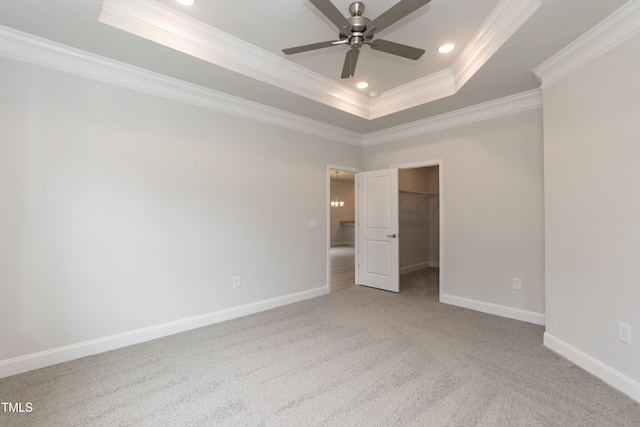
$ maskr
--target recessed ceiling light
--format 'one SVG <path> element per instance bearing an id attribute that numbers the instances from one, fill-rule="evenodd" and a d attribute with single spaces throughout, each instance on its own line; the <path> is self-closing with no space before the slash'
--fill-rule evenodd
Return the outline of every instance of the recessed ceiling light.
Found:
<path id="1" fill-rule="evenodd" d="M 451 43 L 446 43 L 448 44 L 443 44 L 443 45 L 439 47 L 438 51 L 441 53 L 448 53 L 452 51 L 455 47 L 455 45 Z"/>
<path id="2" fill-rule="evenodd" d="M 370 90 L 369 95 L 371 98 L 375 98 L 375 97 L 379 96 L 379 92 L 377 91 L 371 91 Z"/>
<path id="3" fill-rule="evenodd" d="M 195 2 L 195 0 L 176 0 L 176 2 L 182 5 L 186 6 L 190 6 L 194 4 Z"/>
<path id="4" fill-rule="evenodd" d="M 364 89 L 368 87 L 368 83 L 366 82 L 358 82 L 356 86 L 360 89 Z"/>

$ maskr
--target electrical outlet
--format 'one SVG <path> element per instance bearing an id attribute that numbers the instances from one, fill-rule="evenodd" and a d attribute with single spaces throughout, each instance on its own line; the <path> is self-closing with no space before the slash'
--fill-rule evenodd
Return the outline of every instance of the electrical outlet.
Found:
<path id="1" fill-rule="evenodd" d="M 521 290 L 522 288 L 522 279 L 516 278 L 514 278 L 513 281 L 513 289 L 517 290 Z"/>
<path id="2" fill-rule="evenodd" d="M 628 344 L 631 344 L 631 330 L 630 326 L 620 322 L 618 322 L 618 336 L 619 340 Z"/>
<path id="3" fill-rule="evenodd" d="M 240 277 L 234 277 L 233 280 L 233 288 L 239 288 L 241 284 Z"/>

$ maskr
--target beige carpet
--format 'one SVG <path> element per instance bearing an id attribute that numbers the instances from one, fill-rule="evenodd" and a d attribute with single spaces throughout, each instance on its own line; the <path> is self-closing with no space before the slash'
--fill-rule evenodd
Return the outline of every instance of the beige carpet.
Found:
<path id="1" fill-rule="evenodd" d="M 0 399 L 4 402 L 32 402 L 33 412 L 26 414 L 0 414 L 0 426 L 18 426 L 346 426 L 640 426 L 640 405 L 542 346 L 542 327 L 441 304 L 407 286 L 400 295 L 357 286 L 293 305 L 134 346 L 0 380 Z"/>

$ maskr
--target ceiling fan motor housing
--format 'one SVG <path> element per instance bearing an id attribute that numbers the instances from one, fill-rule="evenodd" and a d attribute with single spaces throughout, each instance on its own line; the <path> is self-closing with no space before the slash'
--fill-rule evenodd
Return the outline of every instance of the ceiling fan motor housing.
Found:
<path id="1" fill-rule="evenodd" d="M 367 25 L 370 21 L 370 19 L 363 16 L 365 8 L 364 4 L 361 2 L 353 2 L 349 7 L 349 11 L 352 16 L 347 19 L 351 27 L 350 29 L 346 29 L 345 34 L 341 31 L 341 38 L 344 34 L 349 40 L 349 45 L 353 48 L 361 48 L 365 41 L 363 34 L 366 29 Z M 367 40 L 372 39 L 372 36 L 365 39 Z"/>

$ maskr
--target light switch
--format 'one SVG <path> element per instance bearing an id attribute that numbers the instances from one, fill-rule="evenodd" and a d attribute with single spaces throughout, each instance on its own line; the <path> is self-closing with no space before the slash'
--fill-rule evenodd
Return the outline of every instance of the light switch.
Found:
<path id="1" fill-rule="evenodd" d="M 316 218 L 309 218 L 308 225 L 309 228 L 313 228 L 317 227 L 317 222 Z"/>

